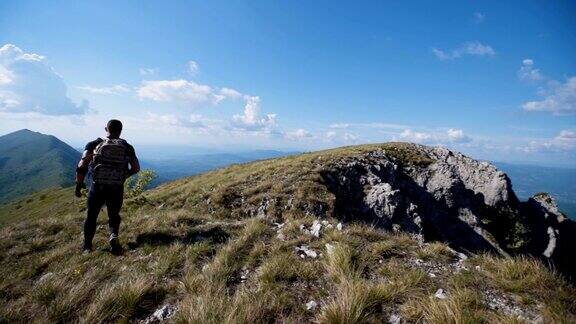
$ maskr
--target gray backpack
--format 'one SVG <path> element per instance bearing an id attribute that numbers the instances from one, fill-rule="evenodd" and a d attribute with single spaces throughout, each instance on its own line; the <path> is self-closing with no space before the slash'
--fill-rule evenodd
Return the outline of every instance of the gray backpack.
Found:
<path id="1" fill-rule="evenodd" d="M 106 138 L 99 144 L 95 147 L 92 165 L 92 178 L 95 184 L 116 185 L 123 185 L 127 176 L 129 159 L 127 143 L 122 139 L 110 139 Z"/>

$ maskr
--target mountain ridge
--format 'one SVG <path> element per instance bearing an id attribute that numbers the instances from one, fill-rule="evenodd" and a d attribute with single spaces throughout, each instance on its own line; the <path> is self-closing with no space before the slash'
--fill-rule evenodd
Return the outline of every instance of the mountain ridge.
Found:
<path id="1" fill-rule="evenodd" d="M 75 166 L 82 154 L 52 135 L 46 135 L 26 129 L 23 129 L 0 137 L 0 202 L 6 202 L 12 199 L 24 196 L 33 192 L 51 187 L 63 187 L 73 185 Z"/>
<path id="2" fill-rule="evenodd" d="M 380 322 L 387 321 L 444 323 L 459 319 L 465 322 L 567 322 L 575 320 L 574 288 L 567 280 L 570 275 L 570 247 L 574 224 L 557 210 L 553 198 L 543 193 L 523 202 L 517 199 L 507 176 L 489 163 L 477 161 L 456 152 L 406 143 L 386 143 L 341 148 L 231 166 L 165 184 L 125 201 L 121 239 L 127 249 L 122 257 L 114 257 L 105 249 L 106 233 L 101 229 L 96 236 L 96 251 L 88 255 L 79 254 L 83 201 L 67 205 L 60 202 L 72 193 L 61 192 L 63 198 L 48 196 L 51 215 L 11 224 L 0 230 L 5 240 L 0 241 L 0 319 L 7 321 L 47 318 L 56 322 L 166 321 L 171 322 Z M 564 276 L 546 266 L 549 262 L 563 271 Z M 26 204 L 17 210 L 27 212 Z"/>

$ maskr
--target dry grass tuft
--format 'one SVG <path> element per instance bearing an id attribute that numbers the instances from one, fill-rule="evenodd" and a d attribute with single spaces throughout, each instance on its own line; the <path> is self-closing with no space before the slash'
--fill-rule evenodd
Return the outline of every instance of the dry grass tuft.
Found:
<path id="1" fill-rule="evenodd" d="M 486 322 L 488 318 L 488 313 L 486 308 L 479 293 L 467 289 L 463 290 L 457 290 L 449 293 L 448 298 L 444 300 L 432 297 L 425 297 L 409 301 L 401 307 L 403 317 L 409 321 L 411 321 L 443 324 L 448 323 L 477 323 Z"/>
<path id="2" fill-rule="evenodd" d="M 376 316 L 379 312 L 379 307 L 383 304 L 392 301 L 398 293 L 395 286 L 383 283 L 373 283 L 364 281 L 350 280 L 345 280 L 339 284 L 335 293 L 335 297 L 329 301 L 322 311 L 318 318 L 318 322 L 323 323 L 365 323 L 371 320 L 376 320 Z"/>

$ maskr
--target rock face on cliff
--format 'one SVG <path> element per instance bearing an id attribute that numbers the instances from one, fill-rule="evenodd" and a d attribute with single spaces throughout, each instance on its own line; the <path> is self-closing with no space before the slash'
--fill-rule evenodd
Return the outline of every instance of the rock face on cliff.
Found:
<path id="1" fill-rule="evenodd" d="M 95 251 L 87 255 L 80 254 L 80 233 L 85 215 L 85 202 L 70 201 L 73 193 L 67 189 L 33 195 L 8 209 L 19 221 L 0 227 L 0 322 L 114 322 L 271 323 L 275 322 L 368 323 L 534 322 L 539 323 L 576 322 L 575 287 L 564 279 L 574 273 L 575 225 L 559 211 L 552 197 L 541 193 L 523 203 L 517 199 L 507 176 L 491 165 L 448 150 L 405 143 L 386 143 L 341 148 L 237 165 L 169 183 L 124 201 L 121 238 L 126 253 L 116 257 L 107 252 L 108 238 L 104 227 L 96 233 Z M 554 266 L 566 276 L 550 270 Z"/>
<path id="2" fill-rule="evenodd" d="M 514 194 L 510 180 L 504 173 L 489 163 L 475 160 L 464 155 L 441 147 L 431 147 L 409 144 L 401 149 L 416 157 L 412 162 L 396 158 L 395 148 L 375 150 L 354 158 L 337 161 L 329 170 L 323 173 L 329 190 L 336 195 L 336 214 L 345 219 L 352 219 L 360 216 L 373 223 L 392 230 L 416 233 L 426 240 L 438 240 L 449 243 L 453 248 L 469 252 L 492 251 L 503 253 L 527 253 L 546 259 L 567 273 L 574 275 L 573 252 L 569 246 L 574 246 L 575 224 L 559 211 L 554 199 L 545 193 L 538 194 L 527 202 L 520 202 Z"/>
<path id="3" fill-rule="evenodd" d="M 202 204 L 195 204 L 193 208 L 204 207 L 209 213 L 232 217 L 254 216 L 277 219 L 280 223 L 289 214 L 311 215 L 319 218 L 336 217 L 344 222 L 363 221 L 384 229 L 415 234 L 423 241 L 441 241 L 462 252 L 475 253 L 489 251 L 504 255 L 527 254 L 541 258 L 571 278 L 576 272 L 571 250 L 576 236 L 575 223 L 561 213 L 552 197 L 542 193 L 523 203 L 514 194 L 511 182 L 507 175 L 488 162 L 479 161 L 441 147 L 431 147 L 408 143 L 386 143 L 377 145 L 358 146 L 312 153 L 273 162 L 260 162 L 267 167 L 245 175 L 239 168 L 232 185 L 215 184 Z M 169 201 L 180 194 L 182 188 L 176 187 L 160 198 Z M 227 171 L 232 174 L 236 171 L 232 168 Z"/>

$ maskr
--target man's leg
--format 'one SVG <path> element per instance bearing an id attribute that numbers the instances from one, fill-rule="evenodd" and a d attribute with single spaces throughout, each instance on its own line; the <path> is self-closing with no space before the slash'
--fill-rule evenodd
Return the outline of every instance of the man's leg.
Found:
<path id="1" fill-rule="evenodd" d="M 104 203 L 104 200 L 100 191 L 93 185 L 88 195 L 87 206 L 87 216 L 84 225 L 84 243 L 83 250 L 92 250 L 92 241 L 95 234 L 98 216 L 101 209 Z"/>
<path id="2" fill-rule="evenodd" d="M 120 252 L 121 248 L 118 238 L 119 233 L 119 229 L 121 221 L 120 211 L 123 203 L 123 187 L 117 188 L 111 188 L 108 192 L 106 201 L 108 216 L 109 226 L 111 234 L 110 235 L 110 243 L 113 253 Z"/>

